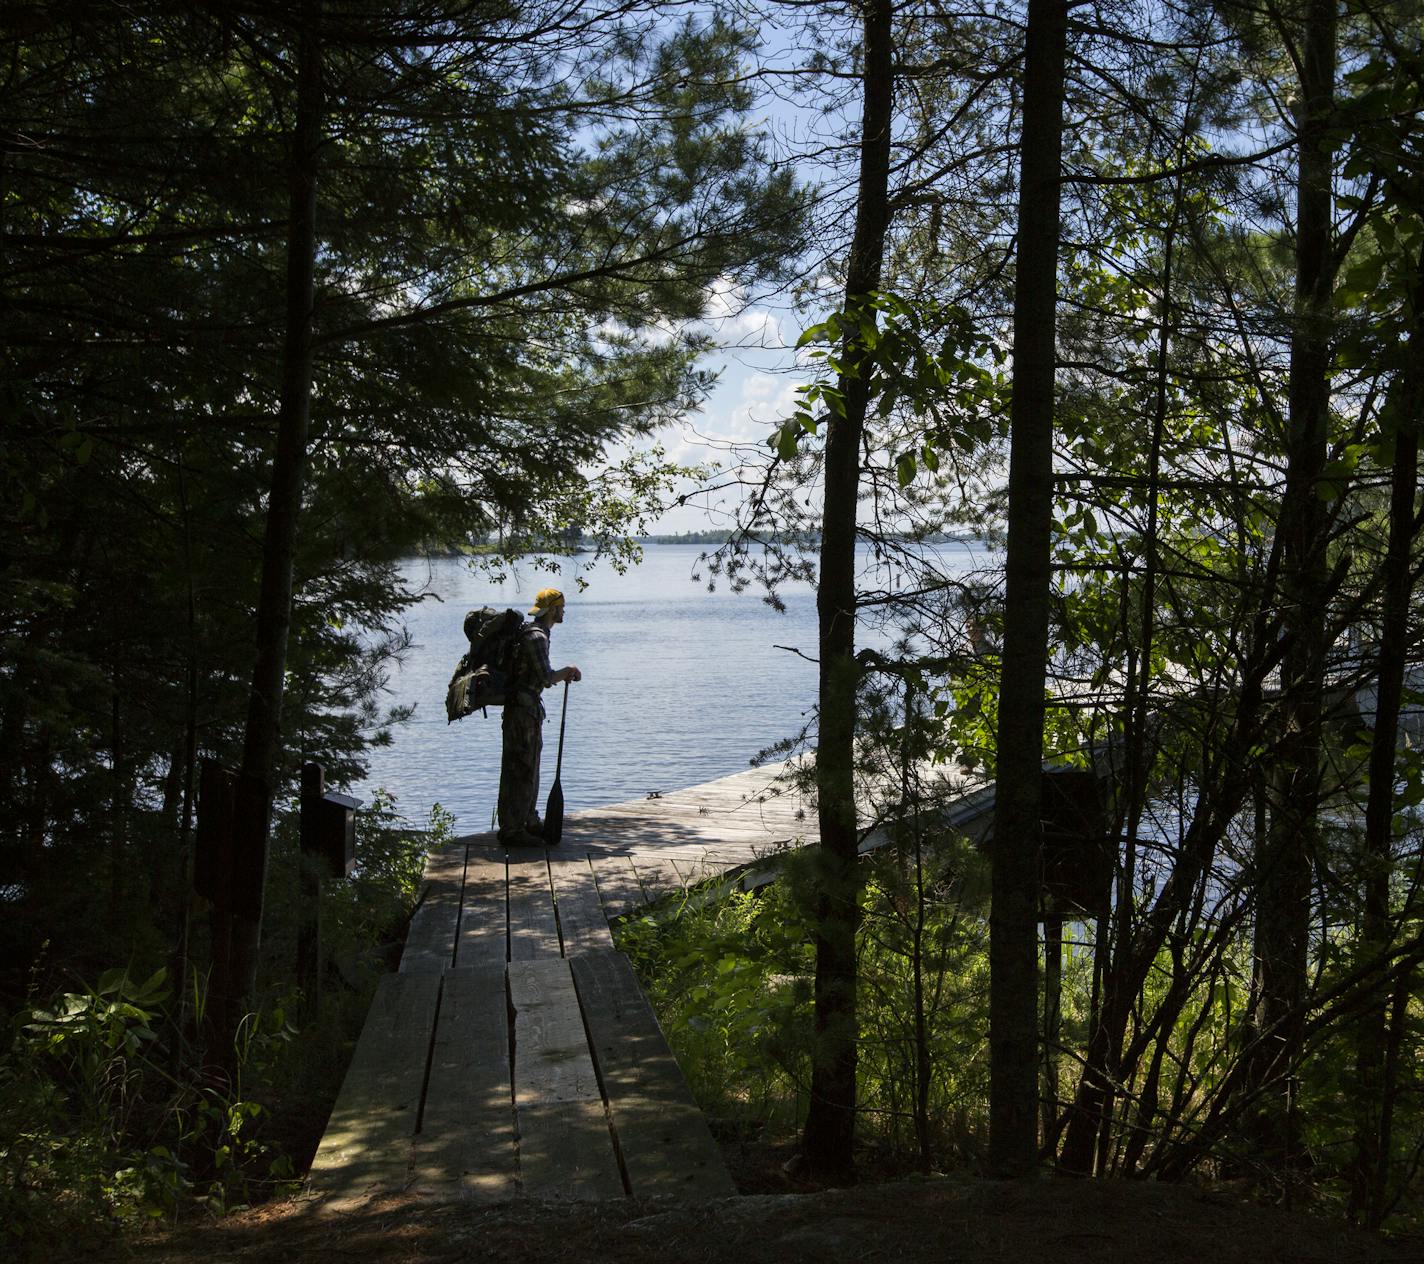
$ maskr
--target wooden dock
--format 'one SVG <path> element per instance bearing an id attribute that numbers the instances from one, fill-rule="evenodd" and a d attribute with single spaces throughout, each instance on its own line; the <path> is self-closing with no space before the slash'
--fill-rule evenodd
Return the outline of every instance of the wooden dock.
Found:
<path id="1" fill-rule="evenodd" d="M 308 1190 L 331 1208 L 351 1207 L 380 1194 L 404 1192 L 439 1200 L 502 1200 L 519 1196 L 593 1200 L 660 1193 L 707 1199 L 734 1193 L 732 1182 L 625 956 L 615 950 L 609 923 L 717 877 L 730 882 L 817 835 L 811 804 L 777 778 L 783 767 L 747 772 L 685 790 L 567 815 L 560 847 L 504 849 L 490 833 L 463 837 L 427 859 L 424 895 L 411 925 L 399 972 L 382 979 L 310 1172 Z"/>
<path id="2" fill-rule="evenodd" d="M 814 805 L 779 765 L 640 800 L 568 814 L 558 848 L 503 849 L 491 833 L 462 837 L 427 859 L 423 897 L 411 924 L 398 974 L 383 977 L 310 1172 L 309 1191 L 326 1206 L 346 1208 L 379 1194 L 405 1192 L 442 1200 L 502 1200 L 517 1197 L 599 1199 L 660 1194 L 712 1199 L 735 1189 L 626 958 L 615 949 L 610 925 L 646 909 L 662 909 L 696 889 L 752 888 L 774 878 L 787 851 L 819 840 Z M 940 764 L 916 768 L 917 801 L 937 827 L 981 842 L 991 826 L 996 788 L 980 774 Z M 875 822 L 903 811 L 900 769 L 888 767 L 862 777 L 856 789 L 864 853 L 886 844 L 890 835 Z M 1110 745 L 1095 752 L 1094 774 L 1110 780 L 1118 757 Z M 1356 713 L 1367 717 L 1374 703 L 1360 695 Z"/>

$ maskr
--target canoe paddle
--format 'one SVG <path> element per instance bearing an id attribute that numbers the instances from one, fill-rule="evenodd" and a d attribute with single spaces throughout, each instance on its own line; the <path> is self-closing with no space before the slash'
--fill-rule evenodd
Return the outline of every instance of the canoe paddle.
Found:
<path id="1" fill-rule="evenodd" d="M 565 680 L 555 778 L 548 797 L 544 819 L 544 838 L 546 845 L 556 845 L 561 841 L 564 807 L 564 801 L 561 783 L 561 767 L 567 709 L 569 680 Z"/>

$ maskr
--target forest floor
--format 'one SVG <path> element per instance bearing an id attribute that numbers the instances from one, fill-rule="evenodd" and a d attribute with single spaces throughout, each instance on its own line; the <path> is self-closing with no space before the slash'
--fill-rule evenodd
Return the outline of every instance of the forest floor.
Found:
<path id="1" fill-rule="evenodd" d="M 365 1264 L 425 1264 L 484 1259 L 530 1264 L 589 1261 L 656 1264 L 732 1261 L 736 1264 L 820 1264 L 838 1260 L 978 1264 L 1051 1259 L 1056 1264 L 1372 1264 L 1424 1260 L 1424 1236 L 1380 1237 L 1303 1210 L 1252 1203 L 1235 1191 L 1183 1185 L 1042 1179 L 1007 1183 L 946 1177 L 861 1184 L 852 1188 L 795 1191 L 790 1178 L 756 1180 L 781 1192 L 751 1193 L 707 1203 L 631 1199 L 597 1204 L 514 1202 L 494 1206 L 434 1205 L 394 1196 L 342 1214 L 292 1200 L 137 1240 L 105 1256 L 146 1264 L 263 1264 L 357 1260 Z M 70 1257 L 54 1251 L 48 1264 Z"/>

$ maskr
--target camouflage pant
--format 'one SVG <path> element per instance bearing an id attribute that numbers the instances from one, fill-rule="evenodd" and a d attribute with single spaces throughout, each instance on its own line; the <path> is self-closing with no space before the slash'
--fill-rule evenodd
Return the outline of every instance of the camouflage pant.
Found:
<path id="1" fill-rule="evenodd" d="M 505 705 L 502 724 L 503 750 L 498 799 L 499 837 L 504 838 L 536 825 L 538 821 L 537 800 L 543 739 L 543 717 L 541 708 Z"/>

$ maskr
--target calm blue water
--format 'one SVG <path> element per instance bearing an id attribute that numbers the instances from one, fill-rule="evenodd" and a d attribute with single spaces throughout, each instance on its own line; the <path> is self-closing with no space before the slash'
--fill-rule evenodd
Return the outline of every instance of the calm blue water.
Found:
<path id="1" fill-rule="evenodd" d="M 436 801 L 455 813 L 461 830 L 488 829 L 497 796 L 501 718 L 495 710 L 446 725 L 443 696 L 452 668 L 466 647 L 461 626 L 467 609 L 484 605 L 527 609 L 539 587 L 559 586 L 568 596 L 567 618 L 552 635 L 553 665 L 577 664 L 585 678 L 570 689 L 562 781 L 568 811 L 635 799 L 742 771 L 759 750 L 802 731 L 817 697 L 815 594 L 804 585 L 781 590 L 786 612 L 773 611 L 752 589 L 739 595 L 691 581 L 701 545 L 648 545 L 642 564 L 620 576 L 604 564 L 586 569 L 579 559 L 564 559 L 561 576 L 522 563 L 500 584 L 469 568 L 463 560 L 412 561 L 403 568 L 412 588 L 439 596 L 412 609 L 407 621 L 415 643 L 406 663 L 391 674 L 391 700 L 418 704 L 413 720 L 395 731 L 393 746 L 372 752 L 370 777 L 353 791 L 368 798 L 377 785 L 393 793 L 403 814 L 418 822 Z M 540 802 L 554 776 L 561 686 L 546 693 L 545 765 Z M 950 566 L 984 564 L 985 554 L 968 546 L 946 545 L 939 549 Z M 876 644 L 879 638 L 859 633 L 857 642 Z M 574 579 L 581 574 L 589 586 L 580 594 Z"/>

